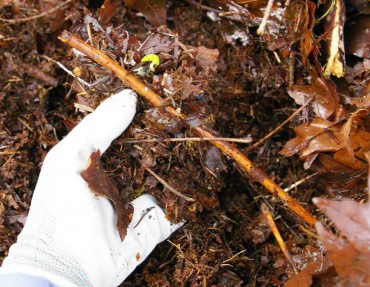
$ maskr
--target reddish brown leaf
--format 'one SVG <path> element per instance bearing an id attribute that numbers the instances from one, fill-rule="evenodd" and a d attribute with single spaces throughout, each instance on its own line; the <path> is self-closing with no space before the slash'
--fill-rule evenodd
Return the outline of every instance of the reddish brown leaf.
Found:
<path id="1" fill-rule="evenodd" d="M 279 153 L 285 156 L 290 156 L 296 153 L 300 152 L 300 158 L 305 161 L 312 163 L 318 153 L 323 152 L 334 152 L 339 150 L 343 148 L 343 144 L 342 137 L 338 128 L 339 127 L 332 126 L 329 122 L 325 120 L 320 118 L 316 118 L 309 123 L 304 123 L 294 129 L 296 133 L 296 137 L 293 139 L 287 142 L 285 146 Z"/>
<path id="2" fill-rule="evenodd" d="M 351 285 L 343 285 L 341 282 L 339 286 L 369 286 L 370 282 L 370 276 L 369 272 L 370 268 L 370 258 L 368 253 L 364 253 L 356 248 L 350 241 L 335 236 L 326 230 L 321 223 L 317 223 L 316 227 L 327 253 L 327 255 L 332 262 L 338 274 L 342 280 L 352 283 Z"/>
<path id="3" fill-rule="evenodd" d="M 319 116 L 325 119 L 331 116 L 335 111 L 337 107 L 339 102 L 339 98 L 337 93 L 336 93 L 334 84 L 328 81 L 324 80 L 320 78 L 315 78 L 315 74 L 312 75 L 312 84 L 309 86 L 302 86 L 296 85 L 288 92 L 291 97 L 295 100 L 297 104 L 302 105 L 309 99 L 313 99 L 313 105 L 315 113 Z"/>
<path id="4" fill-rule="evenodd" d="M 142 13 L 153 26 L 156 26 L 165 25 L 167 21 L 167 13 L 166 0 L 124 0 L 124 3 L 130 8 L 137 10 Z"/>
<path id="5" fill-rule="evenodd" d="M 120 197 L 118 189 L 114 183 L 106 174 L 99 159 L 100 157 L 100 150 L 92 153 L 90 157 L 89 166 L 85 170 L 81 172 L 81 177 L 86 181 L 88 185 L 90 190 L 97 196 L 101 196 L 106 198 L 110 200 L 113 204 L 115 208 L 117 216 L 117 227 L 121 240 L 123 241 L 127 233 L 127 228 L 131 220 L 133 211 L 133 207 L 129 203 L 123 204 Z"/>
<path id="6" fill-rule="evenodd" d="M 322 198 L 314 198 L 313 201 L 317 207 L 323 211 L 336 225 L 339 229 L 348 239 L 355 248 L 365 254 L 370 255 L 370 204 L 366 203 L 362 204 L 358 202 L 349 200 L 339 201 L 333 201 Z"/>

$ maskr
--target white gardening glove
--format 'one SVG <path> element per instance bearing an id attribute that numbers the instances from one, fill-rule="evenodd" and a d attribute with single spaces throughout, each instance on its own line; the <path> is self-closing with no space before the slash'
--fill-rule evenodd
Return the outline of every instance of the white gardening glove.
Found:
<path id="1" fill-rule="evenodd" d="M 133 119 L 136 109 L 136 94 L 131 90 L 124 90 L 109 98 L 72 130 L 69 135 L 53 148 L 46 157 L 35 189 L 27 221 L 16 243 L 10 248 L 9 255 L 4 261 L 0 273 L 11 273 L 18 272 L 45 277 L 57 286 L 91 286 L 95 287 L 106 286 L 117 286 L 148 256 L 158 243 L 169 237 L 181 225 L 174 225 L 165 218 L 165 214 L 152 196 L 144 195 L 133 201 L 134 213 L 125 238 L 122 243 L 116 225 L 116 214 L 109 199 L 95 196 L 89 189 L 87 184 L 79 174 L 86 166 L 91 153 L 99 149 L 102 153 L 108 148 L 112 141 L 124 131 Z"/>

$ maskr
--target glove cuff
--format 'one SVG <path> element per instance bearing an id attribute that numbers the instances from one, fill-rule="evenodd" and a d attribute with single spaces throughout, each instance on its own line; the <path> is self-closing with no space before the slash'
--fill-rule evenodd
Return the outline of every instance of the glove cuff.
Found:
<path id="1" fill-rule="evenodd" d="M 76 285 L 63 278 L 49 272 L 39 269 L 23 265 L 15 264 L 8 264 L 5 266 L 3 265 L 0 269 L 0 275 L 11 274 L 15 274 L 15 273 L 28 275 L 33 276 L 41 277 L 46 279 L 51 283 L 56 286 L 63 287 L 80 287 Z"/>
<path id="2" fill-rule="evenodd" d="M 59 286 L 81 286 L 92 287 L 86 274 L 77 262 L 62 250 L 53 244 L 53 239 L 52 235 L 53 231 L 53 216 L 45 217 L 40 224 L 36 226 L 29 224 L 20 234 L 16 243 L 10 248 L 9 255 L 4 261 L 1 269 L 1 273 L 5 272 L 10 273 L 18 272 L 36 276 L 42 276 Z"/>

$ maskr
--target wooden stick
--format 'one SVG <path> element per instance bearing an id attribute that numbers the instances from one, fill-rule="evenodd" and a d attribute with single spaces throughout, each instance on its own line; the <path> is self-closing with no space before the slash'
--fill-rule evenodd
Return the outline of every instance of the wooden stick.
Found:
<path id="1" fill-rule="evenodd" d="M 299 274 L 298 273 L 293 261 L 284 241 L 283 240 L 279 231 L 271 214 L 267 206 L 263 203 L 261 205 L 261 209 L 275 238 L 284 255 L 289 263 L 291 264 L 295 274 Z"/>
<path id="2" fill-rule="evenodd" d="M 60 40 L 71 47 L 76 49 L 84 54 L 99 64 L 116 74 L 116 76 L 122 80 L 124 84 L 130 87 L 143 97 L 155 107 L 162 107 L 172 116 L 182 119 L 187 119 L 186 115 L 167 105 L 166 101 L 148 87 L 116 62 L 102 52 L 74 36 L 69 31 L 64 31 L 59 38 Z M 247 172 L 251 180 L 259 182 L 271 193 L 281 199 L 282 203 L 290 209 L 307 223 L 313 225 L 317 220 L 295 200 L 286 193 L 259 168 L 237 149 L 228 143 L 224 141 L 217 140 L 215 136 L 203 126 L 191 127 L 191 131 L 203 138 L 211 138 L 210 143 L 220 149 L 223 153 L 232 158 Z"/>

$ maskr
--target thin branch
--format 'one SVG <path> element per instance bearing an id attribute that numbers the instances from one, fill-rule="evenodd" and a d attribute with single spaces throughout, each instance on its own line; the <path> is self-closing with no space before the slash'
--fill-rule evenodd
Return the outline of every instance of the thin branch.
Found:
<path id="1" fill-rule="evenodd" d="M 263 203 L 261 205 L 261 209 L 273 234 L 274 235 L 277 242 L 288 262 L 291 264 L 295 274 L 299 274 L 296 268 L 289 252 L 284 241 L 283 240 L 279 231 L 271 214 L 267 206 Z"/>
<path id="2" fill-rule="evenodd" d="M 272 131 L 268 134 L 262 138 L 260 140 L 249 147 L 248 147 L 246 151 L 248 152 L 252 150 L 265 141 L 274 134 L 286 124 L 289 122 L 307 106 L 311 101 L 311 99 L 310 99 L 303 105 L 298 109 L 290 116 L 283 122 Z"/>
<path id="3" fill-rule="evenodd" d="M 285 192 L 289 192 L 292 189 L 307 181 L 309 179 L 319 174 L 320 173 L 316 172 L 303 178 L 299 180 L 293 184 L 289 187 L 284 189 Z"/>
<path id="4" fill-rule="evenodd" d="M 21 23 L 35 20 L 46 16 L 49 14 L 53 13 L 67 5 L 68 3 L 72 2 L 72 0 L 68 0 L 66 1 L 47 11 L 46 11 L 34 16 L 16 19 L 8 19 L 0 18 L 0 21 L 6 22 L 12 24 Z"/>
<path id="5" fill-rule="evenodd" d="M 186 200 L 187 201 L 192 202 L 196 201 L 194 199 L 187 196 L 179 192 L 174 188 L 171 186 L 164 180 L 162 178 L 149 168 L 147 168 L 149 167 L 145 168 L 148 172 L 158 180 L 165 188 L 169 190 L 176 195 Z"/>
<path id="6" fill-rule="evenodd" d="M 230 142 L 243 143 L 249 143 L 253 140 L 250 138 L 245 138 L 247 139 L 239 138 L 221 138 L 223 137 L 215 138 L 209 138 L 193 137 L 189 137 L 187 138 L 171 138 L 159 139 L 161 138 L 153 139 L 131 139 L 125 140 L 125 143 L 143 143 L 164 142 L 173 142 L 194 141 L 206 141 L 217 140 Z"/>
<path id="7" fill-rule="evenodd" d="M 270 193 L 279 198 L 283 203 L 287 207 L 309 224 L 312 225 L 316 222 L 316 219 L 278 185 L 265 174 L 265 172 L 258 167 L 242 153 L 233 146 L 226 142 L 218 140 L 204 125 L 190 128 L 190 130 L 202 138 L 211 138 L 210 143 L 220 149 L 223 153 L 232 158 L 245 170 L 251 180 L 260 182 Z M 143 97 L 155 107 L 162 107 L 172 116 L 185 120 L 188 116 L 167 105 L 165 100 L 121 66 L 104 53 L 86 43 L 82 40 L 74 36 L 69 31 L 64 31 L 59 38 L 60 40 L 71 47 L 76 49 L 115 74 L 122 80 L 125 85 L 130 87 Z"/>

